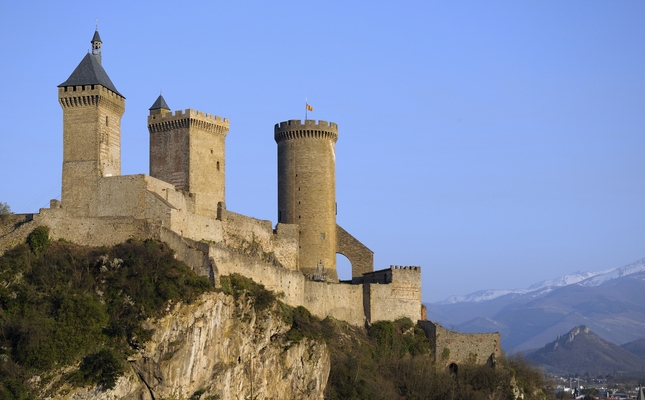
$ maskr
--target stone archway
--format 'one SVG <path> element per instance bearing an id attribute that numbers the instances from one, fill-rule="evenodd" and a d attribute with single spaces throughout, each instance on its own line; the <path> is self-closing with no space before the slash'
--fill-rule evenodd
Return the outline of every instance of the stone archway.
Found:
<path id="1" fill-rule="evenodd" d="M 348 257 L 341 253 L 336 253 L 336 269 L 339 281 L 347 281 L 352 279 L 352 272 L 353 268 L 351 260 Z"/>

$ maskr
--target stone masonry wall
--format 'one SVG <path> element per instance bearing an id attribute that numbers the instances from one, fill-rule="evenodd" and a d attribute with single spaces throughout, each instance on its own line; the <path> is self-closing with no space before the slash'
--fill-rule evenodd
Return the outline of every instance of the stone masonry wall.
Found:
<path id="1" fill-rule="evenodd" d="M 336 237 L 337 243 L 336 252 L 341 254 L 347 257 L 351 263 L 352 269 L 352 277 L 359 277 L 374 270 L 374 253 L 362 243 L 355 238 L 339 225 L 337 225 L 337 230 Z"/>
<path id="2" fill-rule="evenodd" d="M 413 321 L 421 320 L 421 290 L 420 267 L 408 267 L 390 266 L 391 282 L 387 284 L 371 283 L 365 282 L 366 290 L 370 295 L 364 298 L 369 302 L 366 306 L 368 313 L 367 317 L 371 322 L 382 320 L 395 320 L 402 317 L 408 317 Z"/>
<path id="3" fill-rule="evenodd" d="M 283 267 L 293 271 L 298 270 L 298 228 L 294 225 L 278 224 L 274 232 L 271 221 L 252 218 L 226 210 L 223 204 L 220 204 L 218 216 L 222 223 L 223 229 L 223 241 L 227 246 L 238 249 L 245 248 L 252 246 L 257 248 L 257 250 L 273 257 Z"/>
<path id="4" fill-rule="evenodd" d="M 211 243 L 209 249 L 209 255 L 213 268 L 216 284 L 219 285 L 219 276 L 237 273 L 250 278 L 271 290 L 284 295 L 282 299 L 285 303 L 295 307 L 301 305 L 305 307 L 314 315 L 322 319 L 331 316 L 357 326 L 362 326 L 365 321 L 363 306 L 363 292 L 362 285 L 357 285 L 323 282 L 308 281 L 302 273 L 277 266 L 270 261 L 257 256 L 252 256 L 241 250 L 232 249 L 219 243 Z"/>
<path id="5" fill-rule="evenodd" d="M 499 333 L 489 333 L 467 334 L 454 332 L 444 328 L 439 324 L 429 321 L 420 321 L 419 323 L 426 333 L 426 334 L 435 344 L 435 360 L 438 366 L 447 367 L 453 363 L 458 365 L 463 363 L 484 364 L 492 357 L 497 358 L 501 357 L 501 345 Z"/>

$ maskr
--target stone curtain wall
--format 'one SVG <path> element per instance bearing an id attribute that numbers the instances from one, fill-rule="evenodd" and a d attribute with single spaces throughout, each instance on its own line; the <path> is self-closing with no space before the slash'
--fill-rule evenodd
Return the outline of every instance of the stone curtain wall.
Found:
<path id="1" fill-rule="evenodd" d="M 368 317 L 371 322 L 382 320 L 395 320 L 403 317 L 407 317 L 414 321 L 421 320 L 421 290 L 420 267 L 413 266 L 407 267 L 391 266 L 389 272 L 385 271 L 383 275 L 386 279 L 391 273 L 391 282 L 385 284 L 364 282 L 364 285 L 369 285 L 369 296 L 366 296 L 367 306 L 369 310 Z M 372 277 L 377 278 L 382 274 L 376 274 L 376 270 Z"/>
<path id="2" fill-rule="evenodd" d="M 437 365 L 447 367 L 453 364 L 461 364 L 465 363 L 484 364 L 492 357 L 497 358 L 501 357 L 501 345 L 499 333 L 489 333 L 467 334 L 454 332 L 444 328 L 438 324 L 430 321 L 419 321 L 426 334 L 435 344 L 435 356 Z"/>
<path id="3" fill-rule="evenodd" d="M 143 239 L 150 238 L 165 241 L 175 250 L 177 258 L 185 262 L 199 274 L 211 278 L 218 285 L 219 276 L 239 273 L 265 285 L 268 289 L 284 293 L 284 301 L 291 306 L 303 305 L 320 318 L 330 316 L 360 327 L 368 320 L 373 321 L 408 317 L 414 321 L 420 318 L 420 276 L 418 268 L 393 268 L 368 274 L 376 279 L 365 283 L 346 284 L 309 281 L 298 269 L 298 225 L 278 224 L 274 231 L 269 221 L 259 220 L 228 211 L 220 204 L 218 220 L 190 213 L 191 196 L 158 179 L 143 175 L 104 177 L 98 181 L 101 198 L 106 199 L 97 210 L 101 216 L 89 217 L 73 216 L 57 202 L 33 216 L 33 221 L 25 224 L 19 229 L 0 238 L 0 249 L 17 240 L 23 240 L 34 227 L 44 225 L 50 227 L 51 239 L 62 238 L 81 245 L 114 245 L 132 238 Z M 387 284 L 372 283 L 379 279 Z"/>

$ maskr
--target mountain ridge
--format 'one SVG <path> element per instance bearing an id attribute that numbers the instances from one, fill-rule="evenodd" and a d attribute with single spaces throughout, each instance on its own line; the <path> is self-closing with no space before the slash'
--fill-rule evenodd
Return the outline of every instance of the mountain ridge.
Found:
<path id="1" fill-rule="evenodd" d="M 645 271 L 645 257 L 632 263 L 622 267 L 593 272 L 589 272 L 577 271 L 557 278 L 545 280 L 534 284 L 524 289 L 486 289 L 474 292 L 464 295 L 457 295 L 451 296 L 444 300 L 432 304 L 451 304 L 467 302 L 479 302 L 491 300 L 502 296 L 511 295 L 528 295 L 535 297 L 549 292 L 556 288 L 577 284 L 583 286 L 591 287 L 600 285 L 610 280 L 626 276 Z"/>
<path id="2" fill-rule="evenodd" d="M 556 339 L 548 343 L 542 348 L 526 354 L 526 358 L 544 367 L 546 371 L 559 374 L 584 374 L 597 375 L 618 372 L 641 372 L 645 365 L 645 360 L 636 356 L 625 349 L 601 338 L 586 326 L 582 325 L 573 328 L 566 335 L 558 335 Z"/>

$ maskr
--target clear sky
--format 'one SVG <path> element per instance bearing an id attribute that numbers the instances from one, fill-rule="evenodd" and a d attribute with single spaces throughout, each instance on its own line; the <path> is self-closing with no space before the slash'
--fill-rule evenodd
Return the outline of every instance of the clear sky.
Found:
<path id="1" fill-rule="evenodd" d="M 273 125 L 279 121 L 304 118 L 306 97 L 315 110 L 309 117 L 338 123 L 337 160 L 338 223 L 375 252 L 376 269 L 394 265 L 422 265 L 423 301 L 432 302 L 482 289 L 526 287 L 535 282 L 580 270 L 593 271 L 626 265 L 645 256 L 645 2 L 639 1 L 194 1 L 94 1 L 22 2 L 0 1 L 0 172 L 0 201 L 7 202 L 15 212 L 34 212 L 60 196 L 62 152 L 62 111 L 57 102 L 57 85 L 65 81 L 89 49 L 97 18 L 103 45 L 103 65 L 118 90 L 126 97 L 126 112 L 122 120 L 122 174 L 148 173 L 147 111 L 161 91 L 172 110 L 191 108 L 229 118 L 232 126 L 227 139 L 227 209 L 277 222 L 277 169 Z"/>

